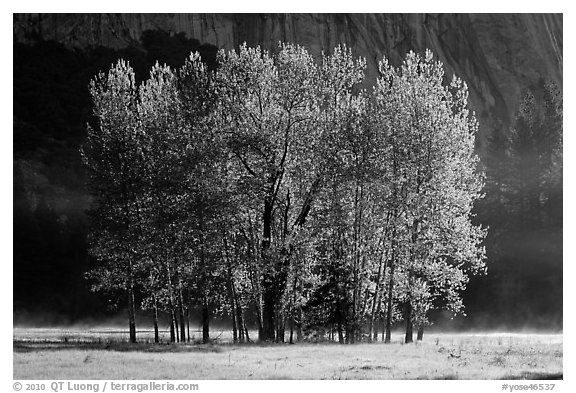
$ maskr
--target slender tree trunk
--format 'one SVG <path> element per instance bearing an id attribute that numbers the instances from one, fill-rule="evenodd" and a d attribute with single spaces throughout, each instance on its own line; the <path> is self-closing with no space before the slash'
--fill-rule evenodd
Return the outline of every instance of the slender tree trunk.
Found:
<path id="1" fill-rule="evenodd" d="M 406 326 L 405 343 L 412 343 L 413 341 L 413 309 L 411 304 L 409 300 L 406 305 L 405 315 L 406 321 Z"/>
<path id="2" fill-rule="evenodd" d="M 296 324 L 296 331 L 297 341 L 300 342 L 303 340 L 302 327 L 302 307 L 300 306 L 298 306 L 298 321 Z"/>
<path id="3" fill-rule="evenodd" d="M 223 238 L 223 247 L 224 251 L 223 255 L 225 256 L 227 268 L 228 280 L 227 278 L 228 293 L 230 305 L 232 325 L 233 339 L 233 343 L 238 343 L 237 317 L 236 312 L 234 283 L 233 278 L 232 269 L 232 265 L 230 257 L 228 251 L 228 246 L 226 237 L 226 233 L 224 231 Z"/>
<path id="4" fill-rule="evenodd" d="M 179 284 L 178 308 L 179 313 L 180 325 L 180 340 L 182 343 L 186 342 L 185 317 L 184 305 L 182 289 L 182 285 L 180 282 Z"/>
<path id="5" fill-rule="evenodd" d="M 168 305 L 171 319 L 170 330 L 170 342 L 173 343 L 177 341 L 177 328 L 176 323 L 177 325 L 176 317 L 174 309 L 174 292 L 172 284 L 172 277 L 171 273 L 170 264 L 166 258 L 166 267 L 168 288 L 168 292 L 169 296 L 168 301 Z"/>
<path id="6" fill-rule="evenodd" d="M 238 337 L 239 343 L 243 343 L 247 340 L 245 340 L 245 335 L 242 320 L 241 316 L 240 316 L 237 321 L 238 331 Z"/>
<path id="7" fill-rule="evenodd" d="M 276 312 L 275 301 L 276 297 L 273 281 L 270 273 L 266 273 L 263 282 L 263 294 L 262 298 L 263 302 L 262 311 L 262 327 L 261 331 L 262 333 L 259 337 L 259 341 L 274 341 L 275 337 L 275 310 Z"/>
<path id="8" fill-rule="evenodd" d="M 394 280 L 394 262 L 392 259 L 390 266 L 390 274 L 388 292 L 386 322 L 386 330 L 384 343 L 391 343 L 391 336 L 392 314 L 392 308 Z"/>
<path id="9" fill-rule="evenodd" d="M 237 321 L 236 325 L 237 325 L 239 333 L 239 340 L 242 344 L 245 340 L 244 330 L 243 328 L 244 324 L 243 317 L 243 311 L 236 293 L 235 293 L 236 315 Z"/>
<path id="10" fill-rule="evenodd" d="M 392 312 L 393 299 L 394 279 L 395 260 L 396 256 L 396 252 L 395 248 L 396 244 L 395 237 L 396 239 L 396 228 L 395 226 L 392 235 L 392 250 L 391 257 L 389 261 L 390 271 L 390 275 L 388 289 L 388 294 L 386 314 L 385 338 L 384 341 L 386 343 L 390 343 L 391 341 Z M 395 213 L 393 217 L 397 217 Z"/>
<path id="11" fill-rule="evenodd" d="M 187 306 L 185 310 L 186 318 L 187 337 L 187 342 L 190 342 L 190 324 L 189 311 L 189 307 Z"/>
<path id="12" fill-rule="evenodd" d="M 265 271 L 262 283 L 263 296 L 262 325 L 262 334 L 259 338 L 260 341 L 274 341 L 275 337 L 276 301 L 275 272 Z M 271 235 L 273 204 L 272 198 L 266 198 L 264 206 L 263 223 L 262 257 L 265 265 L 270 270 L 272 262 L 269 253 L 271 242 Z"/>
<path id="13" fill-rule="evenodd" d="M 367 299 L 362 299 L 363 287 L 363 275 L 366 260 L 361 256 L 363 215 L 364 207 L 364 188 L 357 178 L 356 183 L 354 206 L 355 221 L 354 224 L 354 284 L 352 308 L 351 339 L 351 343 L 360 342 L 362 339 L 362 326 L 361 322 L 364 316 Z"/>
<path id="14" fill-rule="evenodd" d="M 128 312 L 129 322 L 129 339 L 131 343 L 136 343 L 136 334 L 135 311 L 135 306 L 133 285 L 131 281 L 128 288 L 129 308 Z"/>
<path id="15" fill-rule="evenodd" d="M 128 280 L 127 284 L 128 306 L 129 332 L 129 343 L 136 343 L 136 333 L 135 310 L 134 287 L 133 266 L 133 262 L 131 257 L 132 251 L 128 248 L 128 255 L 130 255 L 128 258 Z M 126 213 L 130 212 L 130 208 L 128 204 L 128 199 L 124 197 L 125 211 Z M 123 189 L 123 196 L 130 196 L 126 188 L 126 184 L 124 184 Z M 122 157 L 119 153 L 121 161 Z M 141 231 L 140 227 L 137 228 Z M 136 209 L 136 214 L 138 211 Z"/>
<path id="16" fill-rule="evenodd" d="M 421 325 L 418 327 L 417 336 L 417 341 L 422 341 L 424 332 L 424 327 L 425 326 Z"/>
<path id="17" fill-rule="evenodd" d="M 371 341 L 375 341 L 378 336 L 378 328 L 375 324 L 376 320 L 376 307 L 377 299 L 375 298 L 379 298 L 378 293 L 378 284 L 376 284 L 376 292 L 374 295 L 374 301 L 372 304 L 372 314 L 370 317 L 370 329 L 368 332 L 368 339 Z"/>
<path id="18" fill-rule="evenodd" d="M 349 322 L 345 324 L 345 343 L 348 344 L 353 343 L 352 330 Z"/>
<path id="19" fill-rule="evenodd" d="M 203 338 L 203 342 L 204 344 L 209 343 L 210 339 L 209 334 L 209 308 L 205 299 L 202 310 L 202 318 Z"/>
<path id="20" fill-rule="evenodd" d="M 364 341 L 363 336 L 365 326 L 363 323 L 367 314 L 368 304 L 369 304 L 368 300 L 370 291 L 367 287 L 364 291 L 364 300 L 363 302 L 361 311 L 358 318 L 357 331 L 357 340 L 361 342 Z M 370 340 L 371 336 L 369 334 L 368 336 L 368 340 Z M 362 269 L 365 270 L 364 266 Z"/>
<path id="21" fill-rule="evenodd" d="M 284 317 L 283 313 L 279 308 L 277 312 L 276 323 L 276 337 L 275 342 L 284 342 L 285 338 L 285 332 Z"/>
<path id="22" fill-rule="evenodd" d="M 175 330 L 174 320 L 172 312 L 171 311 L 170 318 L 170 342 L 173 343 L 176 341 L 176 337 Z M 171 310 L 171 306 L 169 306 L 170 308 Z"/>
<path id="23" fill-rule="evenodd" d="M 173 304 L 172 307 L 172 316 L 175 330 L 176 342 L 180 342 L 179 324 L 176 311 L 176 309 Z"/>
<path id="24" fill-rule="evenodd" d="M 257 317 L 258 335 L 259 339 L 264 336 L 263 329 L 263 321 L 261 309 L 257 304 L 256 307 Z"/>
<path id="25" fill-rule="evenodd" d="M 295 273 L 294 278 L 292 285 L 292 293 L 290 297 L 290 301 L 288 305 L 288 320 L 290 331 L 290 336 L 289 340 L 290 344 L 293 344 L 293 340 L 294 320 L 294 315 L 295 311 L 294 310 L 295 300 L 297 285 L 298 280 L 297 279 L 298 276 Z"/>
<path id="26" fill-rule="evenodd" d="M 154 336 L 154 341 L 155 343 L 159 343 L 159 339 L 158 318 L 158 313 L 157 300 L 155 295 L 153 295 L 153 316 Z"/>
<path id="27" fill-rule="evenodd" d="M 357 318 L 357 313 L 359 298 L 359 292 L 358 294 L 359 286 L 359 244 L 358 246 L 359 229 L 358 217 L 359 187 L 357 181 L 355 192 L 354 207 L 354 220 L 353 251 L 353 278 L 352 301 L 352 306 L 350 320 L 346 325 L 346 339 L 347 343 L 354 343 L 355 335 L 355 330 Z"/>
<path id="28" fill-rule="evenodd" d="M 253 265 L 249 263 L 248 271 L 252 292 L 252 297 L 254 302 L 257 319 L 257 326 L 259 339 L 263 337 L 262 298 L 262 287 L 257 281 Z M 247 242 L 249 253 L 255 262 L 257 260 L 256 245 L 255 247 L 256 242 L 252 236 L 248 236 L 245 231 L 242 231 L 243 235 Z M 248 331 L 245 328 L 245 321 L 244 324 L 239 324 L 241 330 Z M 238 297 L 237 295 L 237 308 L 241 310 Z M 250 228 L 249 233 L 253 233 L 252 225 L 250 220 Z M 246 341 L 250 341 L 249 335 L 246 333 Z"/>
<path id="29" fill-rule="evenodd" d="M 337 331 L 338 329 L 338 336 L 339 344 L 344 344 L 345 342 L 343 332 L 342 320 L 338 320 Z"/>
<path id="30" fill-rule="evenodd" d="M 378 324 L 379 319 L 377 318 L 376 317 L 374 324 L 374 330 L 372 340 L 375 342 L 379 341 L 378 340 L 378 328 L 379 322 Z M 381 315 L 382 305 L 383 299 L 382 301 L 383 296 L 380 296 L 376 312 L 376 315 Z"/>
<path id="31" fill-rule="evenodd" d="M 246 338 L 246 342 L 251 342 L 250 336 L 249 335 L 249 331 L 246 325 L 244 323 L 244 329 Z"/>
<path id="32" fill-rule="evenodd" d="M 239 342 L 238 341 L 237 316 L 235 300 L 235 295 L 231 275 L 230 268 L 229 270 L 229 292 L 230 300 L 231 314 L 232 324 L 233 338 L 233 342 L 235 343 Z M 240 332 L 242 329 L 240 324 L 240 326 Z"/>
<path id="33" fill-rule="evenodd" d="M 385 279 L 385 269 L 386 261 L 384 255 L 388 253 L 383 250 L 380 254 L 380 258 L 376 282 L 375 292 L 372 307 L 371 313 L 370 332 L 369 340 L 377 341 L 377 332 L 376 315 L 380 312 L 382 300 L 382 296 L 380 294 L 380 285 Z M 389 227 L 387 227 L 379 242 L 378 249 L 381 246 L 386 236 Z M 389 213 L 388 216 L 389 220 Z"/>
<path id="34" fill-rule="evenodd" d="M 238 343 L 238 334 L 236 322 L 236 314 L 235 309 L 233 304 L 235 303 L 231 302 L 232 307 L 231 310 L 232 329 L 233 337 L 233 343 Z"/>

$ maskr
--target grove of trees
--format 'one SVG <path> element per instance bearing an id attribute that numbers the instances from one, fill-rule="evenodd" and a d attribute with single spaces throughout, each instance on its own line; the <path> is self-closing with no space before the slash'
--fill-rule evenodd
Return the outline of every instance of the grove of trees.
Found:
<path id="1" fill-rule="evenodd" d="M 258 340 L 282 342 L 308 338 L 337 340 L 341 343 L 379 340 L 389 342 L 392 325 L 403 320 L 406 327 L 405 342 L 412 342 L 415 328 L 420 340 L 432 309 L 463 313 L 462 295 L 470 275 L 485 273 L 485 228 L 472 222 L 472 206 L 483 196 L 484 176 L 474 149 L 478 124 L 467 108 L 467 85 L 456 76 L 447 84 L 442 66 L 428 50 L 423 56 L 410 52 L 400 67 L 392 67 L 385 58 L 379 64 L 380 75 L 372 91 L 361 90 L 366 62 L 341 45 L 317 61 L 301 46 L 281 43 L 274 53 L 242 45 L 236 50 L 218 52 L 216 70 L 208 69 L 198 53 L 192 53 L 180 70 L 155 64 L 148 79 L 137 85 L 133 69 L 123 59 L 95 77 L 90 86 L 94 118 L 82 150 L 92 196 L 90 252 L 99 265 L 88 274 L 93 289 L 127 299 L 131 342 L 136 342 L 136 308 L 150 310 L 159 342 L 158 312 L 169 314 L 171 342 L 189 340 L 189 314 L 201 315 L 204 343 L 210 340 L 209 322 L 214 315 L 225 315 L 231 320 L 234 342 L 249 342 L 251 329 L 258 328 Z"/>

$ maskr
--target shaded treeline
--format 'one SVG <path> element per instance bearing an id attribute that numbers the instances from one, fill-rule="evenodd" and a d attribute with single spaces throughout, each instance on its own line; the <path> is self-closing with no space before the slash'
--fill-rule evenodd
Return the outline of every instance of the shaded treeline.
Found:
<path id="1" fill-rule="evenodd" d="M 491 227 L 487 240 L 488 268 L 496 276 L 492 279 L 478 277 L 471 281 L 469 311 L 471 315 L 477 314 L 476 324 L 482 327 L 503 327 L 516 324 L 534 328 L 562 327 L 562 285 L 563 165 L 563 102 L 561 90 L 554 84 L 541 80 L 539 85 L 526 90 L 518 105 L 513 125 L 509 129 L 492 130 L 487 150 L 482 157 L 487 173 L 486 197 L 476 206 L 477 220 Z M 489 322 L 486 315 L 490 309 L 501 316 L 498 323 Z M 481 301 L 481 293 L 495 294 L 488 302 Z"/>
<path id="2" fill-rule="evenodd" d="M 14 43 L 14 123 L 13 127 L 14 179 L 13 185 L 14 251 L 14 302 L 15 322 L 35 321 L 56 325 L 81 319 L 104 317 L 116 312 L 118 305 L 110 299 L 105 300 L 90 291 L 84 276 L 93 264 L 86 251 L 87 221 L 85 211 L 89 205 L 90 198 L 85 188 L 86 179 L 78 150 L 86 134 L 86 123 L 91 120 L 90 97 L 87 87 L 91 78 L 99 71 L 107 69 L 120 57 L 128 59 L 142 78 L 158 58 L 173 66 L 181 65 L 191 50 L 199 50 L 210 66 L 214 66 L 217 48 L 187 39 L 181 34 L 173 36 L 161 31 L 148 31 L 143 34 L 142 46 L 118 50 L 100 47 L 84 51 L 70 50 L 53 41 L 39 41 L 32 45 Z"/>

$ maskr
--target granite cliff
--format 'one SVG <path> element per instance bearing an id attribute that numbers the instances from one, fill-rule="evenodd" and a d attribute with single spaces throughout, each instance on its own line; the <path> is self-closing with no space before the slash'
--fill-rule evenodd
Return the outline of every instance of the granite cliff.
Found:
<path id="1" fill-rule="evenodd" d="M 409 50 L 420 51 L 430 48 L 445 65 L 448 77 L 454 73 L 469 83 L 471 107 L 477 112 L 484 135 L 488 127 L 499 127 L 510 123 L 519 98 L 526 88 L 536 88 L 542 80 L 551 80 L 562 86 L 563 30 L 562 14 L 318 14 L 314 15 L 292 14 L 73 14 L 22 14 L 14 16 L 14 38 L 16 42 L 31 43 L 39 39 L 56 41 L 70 48 L 83 49 L 100 46 L 116 49 L 141 46 L 142 34 L 148 30 L 161 30 L 173 34 L 184 33 L 187 38 L 230 50 L 245 41 L 251 46 L 260 45 L 273 50 L 278 41 L 296 42 L 305 46 L 316 56 L 340 43 L 345 43 L 352 47 L 356 55 L 366 57 L 368 64 L 367 85 L 372 84 L 377 74 L 377 63 L 384 55 L 397 65 Z"/>

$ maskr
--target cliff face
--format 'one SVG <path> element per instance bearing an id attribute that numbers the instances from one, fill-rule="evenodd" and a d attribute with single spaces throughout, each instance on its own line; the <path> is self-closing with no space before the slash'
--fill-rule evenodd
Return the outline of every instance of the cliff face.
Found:
<path id="1" fill-rule="evenodd" d="M 377 62 L 385 56 L 398 65 L 409 50 L 421 52 L 429 47 L 445 65 L 448 78 L 454 73 L 464 79 L 470 87 L 470 105 L 479 118 L 483 136 L 487 129 L 509 124 L 516 109 L 518 99 L 526 88 L 535 87 L 543 80 L 552 80 L 562 87 L 562 71 L 563 19 L 561 14 L 350 14 L 320 14 L 312 15 L 290 14 L 90 14 L 83 15 L 71 14 L 59 15 L 21 14 L 14 16 L 14 38 L 16 42 L 33 42 L 39 39 L 57 41 L 71 48 L 84 48 L 100 46 L 117 49 L 140 45 L 142 35 L 145 30 L 160 30 L 172 33 L 183 33 L 189 38 L 230 50 L 245 41 L 251 46 L 260 45 L 267 49 L 273 49 L 279 41 L 290 41 L 306 46 L 316 57 L 341 43 L 349 45 L 357 55 L 366 57 L 368 63 L 367 85 L 371 85 L 377 76 Z"/>

